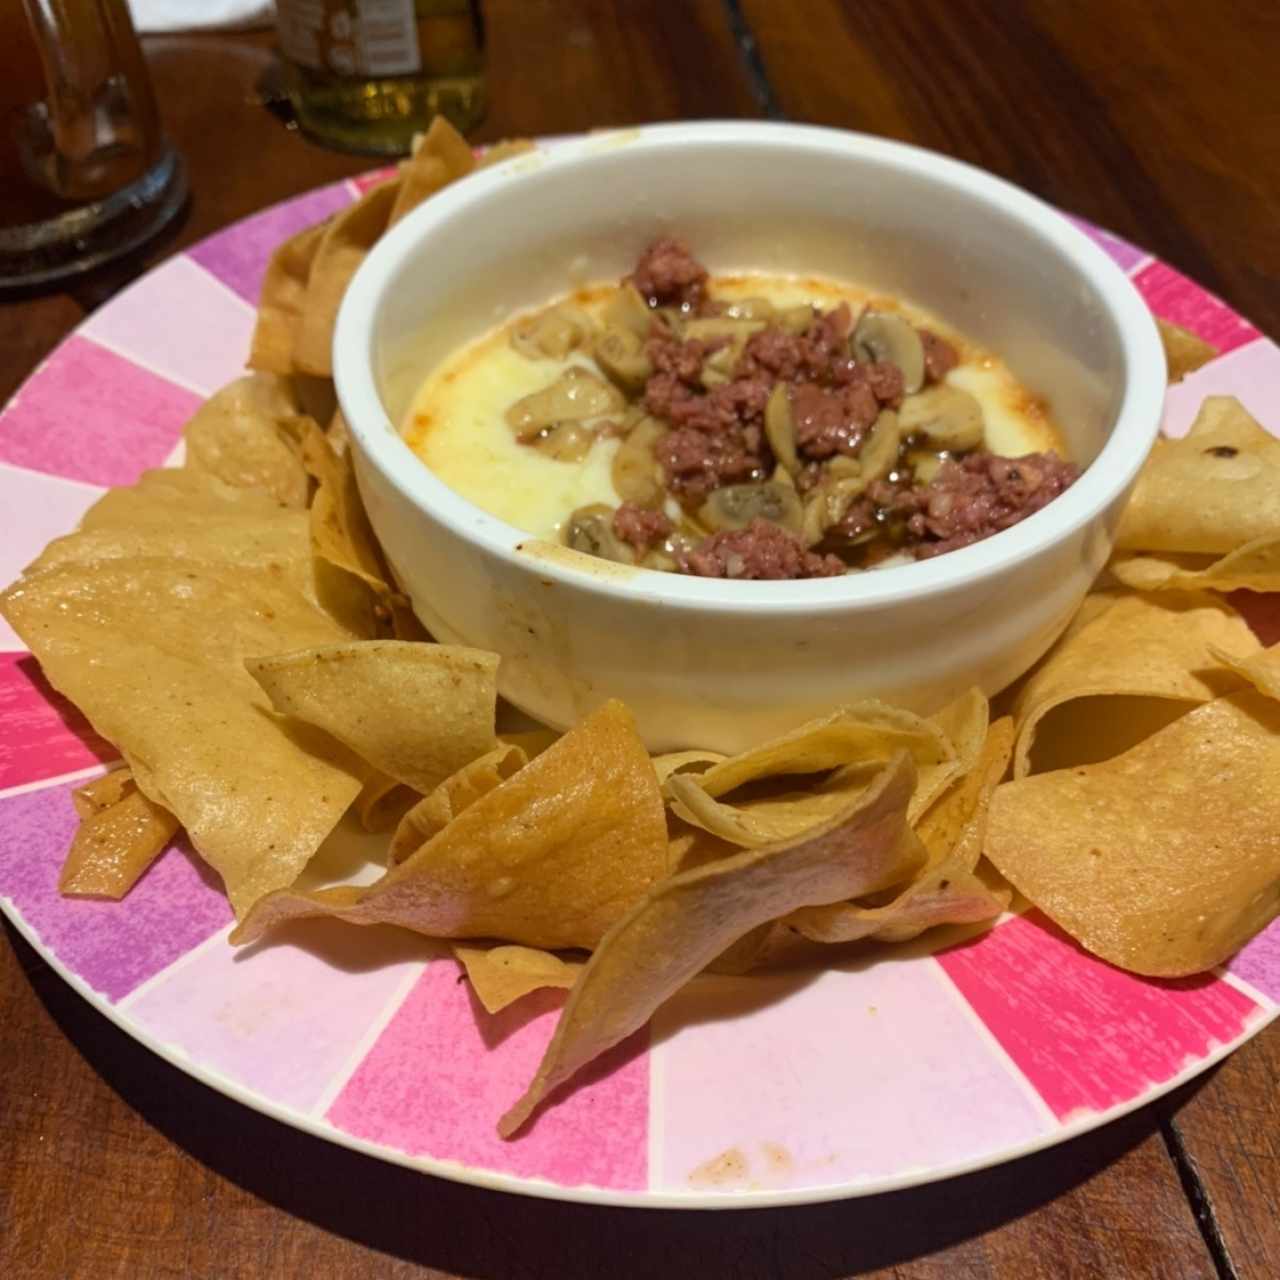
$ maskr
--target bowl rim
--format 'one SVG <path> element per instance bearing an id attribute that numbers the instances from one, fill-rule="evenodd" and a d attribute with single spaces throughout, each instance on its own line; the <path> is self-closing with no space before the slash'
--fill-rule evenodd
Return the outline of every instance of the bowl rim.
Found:
<path id="1" fill-rule="evenodd" d="M 968 164 L 916 146 L 845 130 L 777 122 L 712 121 L 643 126 L 546 142 L 531 166 L 529 155 L 516 156 L 447 187 L 409 213 L 377 242 L 350 281 L 339 310 L 332 346 L 336 392 L 355 447 L 401 497 L 467 543 L 534 577 L 622 602 L 650 602 L 676 609 L 719 612 L 831 613 L 910 602 L 971 587 L 1037 557 L 1096 521 L 1132 484 L 1159 431 L 1166 386 L 1166 363 L 1154 319 L 1131 280 L 1103 249 L 1058 210 L 1011 183 Z M 969 546 L 933 558 L 835 578 L 760 581 L 715 579 L 609 564 L 606 572 L 594 571 L 589 556 L 580 569 L 565 557 L 534 556 L 520 547 L 542 540 L 484 511 L 440 480 L 408 446 L 383 407 L 372 362 L 381 300 L 395 285 L 403 264 L 438 227 L 504 197 L 509 185 L 527 172 L 569 173 L 622 149 L 675 154 L 688 147 L 775 147 L 781 143 L 819 153 L 828 159 L 863 161 L 895 167 L 998 207 L 1052 245 L 1089 286 L 1112 319 L 1119 339 L 1125 383 L 1110 435 L 1096 458 L 1065 493 L 1014 527 Z"/>

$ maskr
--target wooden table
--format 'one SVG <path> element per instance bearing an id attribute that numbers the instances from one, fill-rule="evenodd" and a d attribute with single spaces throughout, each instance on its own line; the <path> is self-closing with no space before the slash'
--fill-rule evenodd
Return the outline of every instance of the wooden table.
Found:
<path id="1" fill-rule="evenodd" d="M 234 1105 L 151 1056 L 87 1006 L 10 930 L 0 954 L 0 1274 L 8 1277 L 463 1276 L 498 1277 L 765 1276 L 789 1280 L 868 1274 L 904 1277 L 1280 1276 L 1280 1032 L 1269 1029 L 1196 1085 L 1086 1138 L 1007 1166 L 918 1191 L 807 1209 L 712 1215 L 608 1210 L 531 1201 L 439 1182 L 332 1147 Z M 1143 245 L 1219 293 L 1266 331 L 1280 334 L 1280 102 L 1273 85 L 1280 48 L 1280 11 L 1268 0 L 1123 4 L 1097 0 L 489 0 L 493 105 L 480 139 L 664 119 L 767 116 L 851 127 L 923 144 L 982 165 Z M 370 161 L 316 148 L 271 116 L 260 97 L 272 65 L 271 37 L 260 35 L 149 38 L 146 49 L 169 129 L 190 164 L 194 200 L 182 225 L 142 256 L 61 291 L 0 306 L 0 400 L 94 307 L 162 256 L 270 203 L 369 166 Z"/>

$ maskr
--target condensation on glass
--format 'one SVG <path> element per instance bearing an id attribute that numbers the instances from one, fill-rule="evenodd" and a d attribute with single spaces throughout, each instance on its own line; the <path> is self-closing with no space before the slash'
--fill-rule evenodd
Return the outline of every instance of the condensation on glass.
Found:
<path id="1" fill-rule="evenodd" d="M 410 149 L 413 135 L 426 129 L 432 117 L 441 113 L 465 133 L 482 119 L 487 106 L 484 67 L 484 30 L 479 0 L 277 0 L 279 35 L 291 100 L 303 129 L 317 140 L 343 148 L 375 154 L 403 154 Z"/>
<path id="2" fill-rule="evenodd" d="M 35 286 L 94 267 L 142 244 L 179 211 L 187 193 L 180 159 L 164 138 L 149 76 L 125 0 L 1 0 L 0 5 L 0 287 Z"/>

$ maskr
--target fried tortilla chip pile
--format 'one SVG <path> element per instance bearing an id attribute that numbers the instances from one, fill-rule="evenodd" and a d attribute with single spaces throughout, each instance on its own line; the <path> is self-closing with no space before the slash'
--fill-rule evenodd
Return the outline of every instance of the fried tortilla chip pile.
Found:
<path id="1" fill-rule="evenodd" d="M 1280 439 L 1268 432 L 1233 397 L 1208 397 L 1185 438 L 1159 440 L 1143 470 L 1116 539 L 1121 554 L 1112 566 L 1116 578 L 1139 591 L 1212 589 L 1220 592 L 1241 588 L 1264 592 L 1280 591 Z"/>
<path id="2" fill-rule="evenodd" d="M 185 427 L 185 463 L 104 495 L 73 534 L 52 542 L 0 602 L 50 679 L 118 749 L 124 763 L 73 793 L 81 822 L 59 881 L 64 894 L 122 898 L 179 831 L 221 877 L 240 923 L 231 941 L 251 944 L 285 922 L 326 916 L 355 925 L 395 925 L 450 944 L 482 1008 L 492 1014 L 539 988 L 570 992 L 535 1078 L 498 1124 L 504 1137 L 518 1133 L 553 1090 L 646 1022 L 663 1001 L 700 973 L 741 974 L 788 965 L 836 964 L 854 947 L 902 943 L 938 926 L 978 929 L 1030 901 L 1101 958 L 1144 975 L 1185 975 L 1217 966 L 1280 912 L 1280 650 L 1264 650 L 1222 591 L 1280 589 L 1280 444 L 1232 399 L 1210 398 L 1186 438 L 1157 443 L 1120 529 L 1112 582 L 1088 597 L 1049 654 L 992 710 L 975 689 L 926 718 L 872 700 L 846 706 L 731 758 L 695 748 L 650 758 L 624 705 L 607 701 L 568 731 L 497 732 L 498 655 L 430 642 L 390 572 L 364 510 L 329 380 L 333 323 L 348 280 L 386 227 L 477 164 L 463 139 L 438 121 L 397 176 L 276 250 L 264 283 L 248 376 L 215 395 Z M 302 888 L 297 879 L 348 810 L 383 841 L 384 867 L 372 884 Z M 1171 380 L 1185 376 L 1215 354 L 1193 334 L 1162 324 Z M 524 149 L 509 143 L 480 163 Z"/>

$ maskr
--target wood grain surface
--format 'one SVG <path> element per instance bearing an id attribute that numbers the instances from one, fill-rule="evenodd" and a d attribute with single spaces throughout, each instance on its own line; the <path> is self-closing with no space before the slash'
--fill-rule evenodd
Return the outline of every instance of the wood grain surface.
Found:
<path id="1" fill-rule="evenodd" d="M 0 1277 L 49 1277 L 602 1277 L 948 1277 L 1268 1277 L 1280 1274 L 1280 1031 L 1268 1030 L 1198 1083 L 1103 1130 L 1046 1153 L 931 1188 L 809 1209 L 713 1214 L 619 1211 L 526 1200 L 444 1183 L 332 1147 L 237 1106 L 150 1055 L 90 1008 L 8 927 L 0 958 Z M 620 123 L 713 116 L 773 116 L 859 128 L 936 148 L 989 168 L 1148 247 L 1222 295 L 1266 330 L 1280 332 L 1280 109 L 1273 71 L 1280 56 L 1280 11 L 1270 2 L 1114 4 L 1111 0 L 614 0 L 488 0 L 492 108 L 478 138 L 546 134 Z M 6 397 L 83 316 L 164 255 L 270 203 L 370 166 L 369 160 L 312 146 L 263 105 L 276 93 L 271 35 L 149 37 L 147 54 L 169 130 L 190 164 L 193 198 L 183 221 L 160 243 L 63 291 L 0 303 L 0 398 Z"/>

